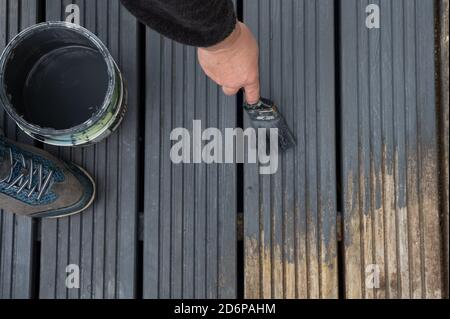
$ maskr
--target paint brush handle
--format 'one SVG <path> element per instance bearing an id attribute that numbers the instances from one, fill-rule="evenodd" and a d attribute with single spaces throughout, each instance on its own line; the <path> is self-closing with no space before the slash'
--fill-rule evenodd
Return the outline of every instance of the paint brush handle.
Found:
<path id="1" fill-rule="evenodd" d="M 279 137 L 279 145 L 281 150 L 284 151 L 295 146 L 296 145 L 296 141 L 285 120 L 278 110 L 277 106 L 269 99 L 261 98 L 259 102 L 255 104 L 249 104 L 246 102 L 244 102 L 244 107 L 249 117 L 253 127 L 257 129 L 261 128 L 272 129 L 270 128 L 278 129 Z"/>
<path id="2" fill-rule="evenodd" d="M 244 108 L 247 112 L 252 122 L 256 121 L 256 128 L 261 127 L 264 121 L 271 121 L 277 118 L 279 114 L 278 109 L 272 101 L 268 99 L 261 98 L 258 103 L 254 104 L 248 104 L 246 101 L 244 104 Z M 262 126 L 268 128 L 273 127 L 270 125 L 266 126 Z"/>

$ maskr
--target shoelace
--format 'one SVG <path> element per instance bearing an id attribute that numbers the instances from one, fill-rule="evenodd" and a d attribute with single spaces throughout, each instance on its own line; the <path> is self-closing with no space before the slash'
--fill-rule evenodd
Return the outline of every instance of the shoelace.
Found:
<path id="1" fill-rule="evenodd" d="M 5 183 L 9 186 L 6 187 L 7 190 L 12 189 L 15 185 L 18 188 L 16 192 L 18 195 L 22 192 L 28 192 L 27 197 L 30 198 L 37 192 L 37 200 L 40 200 L 45 192 L 49 189 L 51 179 L 52 179 L 54 172 L 53 170 L 49 170 L 47 174 L 45 174 L 42 164 L 36 164 L 33 159 L 26 160 L 22 153 L 19 160 L 14 160 L 12 149 L 9 147 L 10 172 L 9 176 L 3 180 L 0 180 L 0 183 Z M 20 175 L 13 179 L 14 171 L 19 166 L 20 168 Z M 27 161 L 29 164 L 27 167 Z"/>

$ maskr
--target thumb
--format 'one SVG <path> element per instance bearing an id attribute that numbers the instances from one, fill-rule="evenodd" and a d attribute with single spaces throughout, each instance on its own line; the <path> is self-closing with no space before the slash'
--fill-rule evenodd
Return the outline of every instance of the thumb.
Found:
<path id="1" fill-rule="evenodd" d="M 259 82 L 257 82 L 250 85 L 244 87 L 245 91 L 245 95 L 247 103 L 251 104 L 255 104 L 259 101 L 260 97 L 260 87 Z"/>
<path id="2" fill-rule="evenodd" d="M 239 90 L 239 88 L 232 88 L 223 86 L 225 87 L 222 88 L 224 93 L 229 96 L 231 96 L 237 94 Z"/>

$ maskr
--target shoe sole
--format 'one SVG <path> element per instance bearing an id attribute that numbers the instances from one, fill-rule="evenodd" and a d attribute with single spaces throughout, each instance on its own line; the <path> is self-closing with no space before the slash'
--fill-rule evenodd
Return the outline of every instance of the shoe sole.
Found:
<path id="1" fill-rule="evenodd" d="M 96 185 L 94 180 L 90 174 L 85 170 L 81 167 L 75 164 L 74 164 L 77 168 L 81 170 L 88 178 L 91 182 L 93 186 L 93 192 L 92 196 L 90 200 L 83 208 L 76 211 L 68 214 L 51 217 L 43 218 L 46 219 L 59 219 L 68 217 L 76 215 L 81 213 L 88 209 L 93 203 L 95 199 L 96 195 Z"/>

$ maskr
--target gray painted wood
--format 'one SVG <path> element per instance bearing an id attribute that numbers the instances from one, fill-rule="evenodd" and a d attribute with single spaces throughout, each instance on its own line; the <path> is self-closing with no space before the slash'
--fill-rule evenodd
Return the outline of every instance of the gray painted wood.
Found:
<path id="1" fill-rule="evenodd" d="M 224 132 L 224 128 L 236 128 L 236 99 L 224 96 L 219 88 L 205 77 L 198 64 L 195 49 L 177 44 L 162 37 L 153 31 L 147 29 L 146 80 L 146 129 L 144 235 L 144 298 L 236 298 L 236 166 L 229 164 L 173 164 L 169 156 L 171 147 L 170 134 L 173 128 L 186 127 L 192 134 L 193 120 L 201 120 L 203 129 L 215 127 Z"/>
<path id="2" fill-rule="evenodd" d="M 261 55 L 261 94 L 274 100 L 279 106 L 295 136 L 298 143 L 297 147 L 282 155 L 278 172 L 272 176 L 259 176 L 258 165 L 245 164 L 244 205 L 245 258 L 245 297 L 250 298 L 336 298 L 338 293 L 337 272 L 335 147 L 334 25 L 334 1 L 298 1 L 290 0 L 276 1 L 263 0 L 259 1 L 244 1 L 244 20 L 259 39 Z"/>
<path id="3" fill-rule="evenodd" d="M 341 42 L 342 148 L 344 212 L 345 292 L 347 298 L 381 298 L 420 297 L 437 298 L 442 295 L 439 200 L 438 195 L 438 170 L 436 108 L 434 74 L 434 9 L 432 0 L 404 0 L 392 1 L 342 0 L 341 5 Z M 381 11 L 381 28 L 368 30 L 365 25 L 366 7 L 370 3 L 379 4 Z M 375 290 L 366 285 L 366 267 L 375 263 L 380 271 L 380 288 Z"/>
<path id="4" fill-rule="evenodd" d="M 4 211 L 0 208 L 0 299 L 13 298 L 29 298 L 32 294 L 32 273 L 33 251 L 34 228 L 32 219 L 16 216 Z M 21 30 L 37 22 L 37 1 L 31 0 L 27 1 L 23 0 L 0 0 L 0 51 L 2 51 L 8 42 Z M 0 110 L 0 129 L 4 131 L 5 135 L 9 138 L 23 142 L 30 143 L 31 139 L 21 132 L 3 110 Z"/>
<path id="5" fill-rule="evenodd" d="M 93 206 L 83 214 L 59 220 L 42 220 L 40 298 L 134 298 L 136 291 L 137 209 L 137 189 L 138 105 L 138 22 L 120 5 L 118 0 L 110 1 L 106 0 L 86 1 L 74 1 L 80 8 L 82 25 L 97 34 L 108 47 L 124 76 L 128 90 L 128 112 L 120 130 L 107 140 L 95 146 L 82 149 L 59 149 L 51 147 L 46 148 L 63 158 L 77 162 L 93 175 L 97 184 L 97 198 Z M 47 0 L 46 5 L 47 20 L 66 20 L 65 7 L 73 1 Z M 70 263 L 80 266 L 81 284 L 80 289 L 65 289 L 66 268 Z"/>

